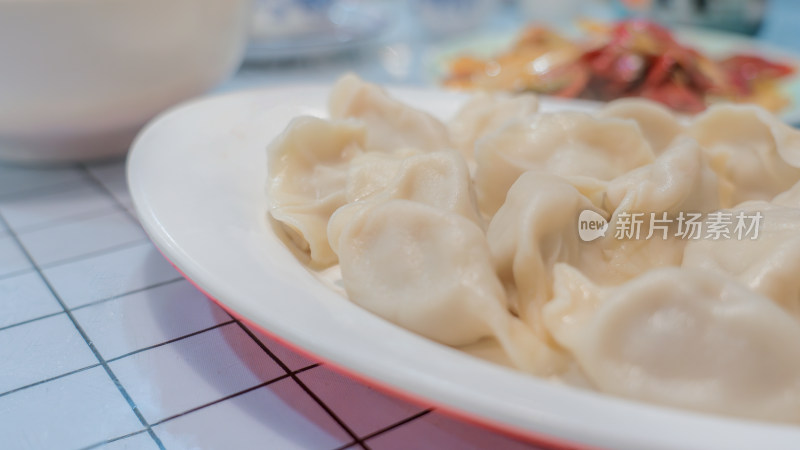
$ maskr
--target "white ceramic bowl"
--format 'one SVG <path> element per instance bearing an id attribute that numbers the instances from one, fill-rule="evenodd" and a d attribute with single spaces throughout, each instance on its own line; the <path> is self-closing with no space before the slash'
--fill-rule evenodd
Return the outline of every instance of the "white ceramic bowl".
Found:
<path id="1" fill-rule="evenodd" d="M 107 158 L 126 152 L 135 134 L 149 119 L 170 106 L 206 91 L 227 77 L 240 64 L 246 40 L 250 0 L 0 0 L 0 159 L 19 162 L 59 162 Z"/>

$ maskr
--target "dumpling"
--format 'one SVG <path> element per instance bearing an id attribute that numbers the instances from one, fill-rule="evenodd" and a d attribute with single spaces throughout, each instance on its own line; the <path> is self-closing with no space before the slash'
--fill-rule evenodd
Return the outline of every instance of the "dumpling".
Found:
<path id="1" fill-rule="evenodd" d="M 800 320 L 800 241 L 800 208 L 775 205 L 762 201 L 744 202 L 733 209 L 720 212 L 718 223 L 724 224 L 729 236 L 704 233 L 703 239 L 691 240 L 686 247 L 682 265 L 687 268 L 713 270 L 733 277 L 754 291 L 770 299 Z M 710 216 L 703 224 L 709 226 Z"/>
<path id="2" fill-rule="evenodd" d="M 466 162 L 458 151 L 451 150 L 423 153 L 410 150 L 405 150 L 394 155 L 390 158 L 378 156 L 372 152 L 357 156 L 352 162 L 347 181 L 347 199 L 349 203 L 380 197 L 384 200 L 395 198 L 411 200 L 430 205 L 443 210 L 455 212 L 482 226 L 482 219 L 477 209 L 475 196 Z"/>
<path id="3" fill-rule="evenodd" d="M 720 189 L 716 174 L 711 170 L 697 142 L 689 137 L 680 137 L 651 164 L 633 170 L 611 181 L 607 189 L 608 208 L 612 210 L 620 209 L 627 212 L 666 213 L 673 217 L 680 212 L 706 212 L 720 208 Z"/>
<path id="4" fill-rule="evenodd" d="M 560 112 L 556 113 L 543 113 L 527 119 L 518 119 L 508 123 L 501 129 L 480 139 L 476 145 L 476 163 L 475 184 L 480 210 L 490 217 L 500 208 L 510 187 L 523 172 L 534 169 L 572 178 L 587 178 L 605 181 L 610 180 L 633 169 L 654 162 L 654 153 L 637 125 L 629 120 L 596 118 L 588 114 L 579 112 Z"/>
<path id="5" fill-rule="evenodd" d="M 778 205 L 796 208 L 800 208 L 800 182 L 798 182 L 788 190 L 781 193 L 776 196 L 772 199 L 771 203 Z"/>
<path id="6" fill-rule="evenodd" d="M 428 205 L 441 210 L 458 214 L 470 220 L 483 229 L 484 225 L 482 217 L 478 211 L 467 165 L 460 153 L 455 150 L 450 150 L 426 153 L 410 150 L 403 150 L 389 154 L 371 152 L 354 157 L 348 172 L 346 192 L 347 205 L 340 208 L 333 214 L 327 230 L 329 240 L 335 252 L 342 228 L 357 211 L 374 203 L 385 202 L 392 199 L 402 199 Z"/>
<path id="7" fill-rule="evenodd" d="M 626 397 L 703 411 L 766 420 L 800 422 L 800 328 L 800 324 L 767 299 L 748 290 L 734 281 L 711 272 L 670 268 L 655 270 L 617 288 L 599 288 L 573 268 L 561 264 L 555 268 L 555 298 L 544 307 L 544 322 L 560 345 L 569 350 L 586 376 L 599 390 Z"/>
<path id="8" fill-rule="evenodd" d="M 412 201 L 393 199 L 385 202 L 370 202 L 351 216 L 338 237 L 337 249 L 344 285 L 350 299 L 370 311 L 405 328 L 447 345 L 458 346 L 474 343 L 483 338 L 495 337 L 515 364 L 521 368 L 543 376 L 563 371 L 566 361 L 563 355 L 544 344 L 521 322 L 508 312 L 502 286 L 493 269 L 483 231 L 474 223 L 457 214 Z"/>
<path id="9" fill-rule="evenodd" d="M 689 134 L 695 138 L 706 151 L 712 167 L 722 180 L 730 182 L 733 188 L 727 197 L 721 199 L 723 207 L 728 208 L 748 200 L 769 200 L 779 193 L 788 189 L 800 180 L 800 130 L 793 129 L 759 107 L 750 105 L 719 105 L 710 107 L 705 113 L 698 116 L 688 129 Z"/>
<path id="10" fill-rule="evenodd" d="M 659 103 L 639 98 L 623 98 L 611 102 L 599 111 L 598 116 L 610 118 L 629 119 L 637 123 L 656 154 L 660 153 L 669 146 L 674 139 L 684 132 L 684 127 L 670 110 Z"/>
<path id="11" fill-rule="evenodd" d="M 653 268 L 680 265 L 687 240 L 691 233 L 687 226 L 678 224 L 690 216 L 718 209 L 721 186 L 716 175 L 709 167 L 697 142 L 687 137 L 678 137 L 652 164 L 638 168 L 617 178 L 609 183 L 606 193 L 606 208 L 612 212 L 609 228 L 614 230 L 598 243 L 603 249 L 608 269 L 604 280 L 605 284 L 615 284 L 633 278 Z"/>
<path id="12" fill-rule="evenodd" d="M 345 204 L 345 191 L 349 161 L 363 150 L 366 131 L 364 125 L 358 122 L 347 120 L 329 121 L 313 117 L 298 117 L 291 122 L 285 131 L 272 142 L 267 149 L 269 180 L 268 184 L 269 212 L 293 246 L 303 254 L 312 266 L 322 268 L 336 263 L 336 257 L 328 243 L 326 230 L 329 217 L 336 209 Z"/>
<path id="13" fill-rule="evenodd" d="M 581 266 L 580 258 L 601 260 L 598 245 L 580 241 L 578 230 L 578 217 L 583 210 L 590 210 L 603 217 L 605 212 L 598 209 L 572 185 L 563 178 L 543 172 L 529 171 L 522 174 L 509 190 L 506 201 L 493 217 L 488 227 L 487 238 L 497 272 L 510 294 L 512 308 L 522 319 L 532 327 L 543 340 L 548 338 L 541 324 L 541 308 L 552 296 L 552 266 L 558 262 L 568 262 Z"/>
<path id="14" fill-rule="evenodd" d="M 367 130 L 364 148 L 368 151 L 388 151 L 409 147 L 425 151 L 432 151 L 453 148 L 446 126 L 432 115 L 413 108 L 393 98 L 381 87 L 364 81 L 351 73 L 339 79 L 332 89 L 329 101 L 330 116 L 335 119 L 355 118 L 363 121 Z"/>
<path id="15" fill-rule="evenodd" d="M 356 156 L 351 163 L 347 173 L 346 192 L 347 203 L 365 200 L 385 192 L 393 182 L 405 161 L 410 158 L 425 154 L 418 150 L 410 148 L 402 148 L 389 152 L 368 152 Z"/>
<path id="16" fill-rule="evenodd" d="M 456 147 L 460 149 L 468 161 L 474 159 L 475 143 L 480 138 L 499 129 L 512 119 L 528 117 L 537 113 L 539 105 L 538 97 L 530 93 L 525 93 L 514 95 L 481 91 L 472 96 L 459 110 L 448 125 L 451 137 Z"/>

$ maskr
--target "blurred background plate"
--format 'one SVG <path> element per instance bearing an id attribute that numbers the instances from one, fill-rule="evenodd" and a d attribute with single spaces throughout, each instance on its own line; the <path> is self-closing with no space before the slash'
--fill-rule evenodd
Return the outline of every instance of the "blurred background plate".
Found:
<path id="1" fill-rule="evenodd" d="M 259 8 L 258 1 L 252 19 L 249 44 L 246 51 L 245 60 L 249 62 L 265 62 L 322 56 L 350 50 L 377 40 L 390 23 L 383 9 L 361 2 L 339 1 L 320 11 L 289 11 L 290 19 L 277 19 L 273 10 Z M 274 26 L 278 20 L 283 21 L 282 27 Z"/>

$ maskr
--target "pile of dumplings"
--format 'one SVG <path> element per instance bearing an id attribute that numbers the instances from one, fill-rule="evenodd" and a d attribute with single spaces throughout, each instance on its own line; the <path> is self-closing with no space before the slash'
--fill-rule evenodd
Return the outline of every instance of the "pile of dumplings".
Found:
<path id="1" fill-rule="evenodd" d="M 476 93 L 448 123 L 404 104 L 379 87 L 347 74 L 335 84 L 329 98 L 329 119 L 298 117 L 268 146 L 268 213 L 285 240 L 311 269 L 340 266 L 343 284 L 351 301 L 392 322 L 441 343 L 459 348 L 489 339 L 498 344 L 513 366 L 537 376 L 576 380 L 601 392 L 672 406 L 759 420 L 800 423 L 800 133 L 755 106 L 717 105 L 687 122 L 657 104 L 638 99 L 617 100 L 590 114 L 576 111 L 538 112 L 538 99 L 531 95 L 507 96 Z M 588 209 L 606 219 L 612 231 L 624 215 L 643 213 L 675 218 L 682 213 L 743 212 L 762 216 L 757 239 L 684 239 L 670 229 L 666 238 L 618 239 L 613 232 L 587 243 L 578 238 L 578 215 Z"/>

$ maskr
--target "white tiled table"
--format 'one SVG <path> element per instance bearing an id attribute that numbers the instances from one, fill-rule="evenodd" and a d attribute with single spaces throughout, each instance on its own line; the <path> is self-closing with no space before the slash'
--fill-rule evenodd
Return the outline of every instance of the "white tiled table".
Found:
<path id="1" fill-rule="evenodd" d="M 166 262 L 149 241 L 136 220 L 124 180 L 124 162 L 41 170 L 0 165 L 0 449 L 154 449 L 349 448 L 408 449 L 531 448 L 525 444 L 384 394 L 316 363 L 237 321 L 203 295 Z"/>
<path id="2" fill-rule="evenodd" d="M 148 241 L 134 217 L 125 182 L 123 161 L 113 163 L 46 170 L 24 169 L 0 165 L 0 449 L 139 449 L 364 448 L 387 449 L 523 449 L 531 446 L 392 397 L 336 373 L 237 322 L 180 277 Z M 246 66 L 220 91 L 299 81 L 329 82 L 342 72 L 350 69 L 375 82 L 426 83 L 427 36 L 409 29 L 400 10 L 380 45 L 364 54 L 295 62 L 277 67 L 271 64 Z M 795 0 L 771 0 L 761 39 L 799 51 L 796 28 L 800 13 Z M 506 12 L 490 19 L 488 28 L 501 29 L 520 25 L 520 18 Z"/>

